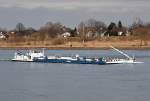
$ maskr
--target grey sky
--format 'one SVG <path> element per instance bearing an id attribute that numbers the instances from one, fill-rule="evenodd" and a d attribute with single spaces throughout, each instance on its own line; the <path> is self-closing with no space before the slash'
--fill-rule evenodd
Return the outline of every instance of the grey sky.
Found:
<path id="1" fill-rule="evenodd" d="M 140 17 L 143 21 L 147 22 L 150 21 L 150 12 L 149 14 L 150 8 L 150 0 L 8 0 L 10 1 L 4 0 L 0 0 L 0 27 L 4 27 L 13 28 L 18 22 L 22 22 L 26 25 L 28 26 L 32 26 L 36 28 L 38 28 L 48 21 L 59 21 L 68 26 L 75 27 L 81 20 L 85 20 L 89 18 L 93 18 L 104 21 L 104 22 L 108 23 L 112 21 L 122 20 L 126 26 L 132 23 L 136 17 Z"/>

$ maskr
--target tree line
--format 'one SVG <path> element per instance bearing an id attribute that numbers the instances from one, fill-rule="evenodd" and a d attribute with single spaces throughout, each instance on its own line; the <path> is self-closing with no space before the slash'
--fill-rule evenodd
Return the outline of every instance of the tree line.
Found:
<path id="1" fill-rule="evenodd" d="M 8 30 L 0 28 L 0 32 L 4 33 L 7 37 L 7 38 L 12 37 L 33 37 L 41 39 L 39 40 L 43 40 L 46 38 L 55 38 L 60 37 L 66 32 L 70 33 L 70 36 L 68 37 L 96 37 L 113 36 L 127 36 L 128 34 L 143 37 L 149 36 L 150 28 L 150 23 L 148 23 L 144 24 L 141 20 L 139 20 L 135 22 L 130 26 L 124 26 L 121 20 L 120 20 L 116 23 L 111 21 L 109 25 L 106 25 L 103 21 L 99 21 L 95 19 L 88 19 L 88 20 L 80 22 L 75 28 L 70 28 L 63 25 L 62 23 L 58 22 L 47 22 L 43 27 L 42 25 L 39 29 L 35 29 L 31 27 L 28 27 L 30 28 L 25 27 L 23 23 L 18 23 L 14 29 L 12 30 Z"/>

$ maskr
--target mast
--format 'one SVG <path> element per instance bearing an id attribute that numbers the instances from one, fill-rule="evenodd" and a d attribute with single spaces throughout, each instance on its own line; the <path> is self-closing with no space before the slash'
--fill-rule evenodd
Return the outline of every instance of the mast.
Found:
<path id="1" fill-rule="evenodd" d="M 44 54 L 45 48 L 43 48 L 42 50 L 43 56 Z"/>
<path id="2" fill-rule="evenodd" d="M 83 46 L 85 42 L 85 24 L 83 22 Z"/>

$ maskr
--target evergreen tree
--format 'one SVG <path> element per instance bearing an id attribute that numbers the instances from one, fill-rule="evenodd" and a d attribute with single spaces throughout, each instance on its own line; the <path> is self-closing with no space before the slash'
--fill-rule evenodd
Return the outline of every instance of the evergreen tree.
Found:
<path id="1" fill-rule="evenodd" d="M 122 22 L 120 20 L 118 23 L 118 28 L 122 28 Z"/>
<path id="2" fill-rule="evenodd" d="M 111 22 L 107 29 L 110 31 L 111 30 L 115 27 L 116 27 L 116 24 L 113 22 Z"/>

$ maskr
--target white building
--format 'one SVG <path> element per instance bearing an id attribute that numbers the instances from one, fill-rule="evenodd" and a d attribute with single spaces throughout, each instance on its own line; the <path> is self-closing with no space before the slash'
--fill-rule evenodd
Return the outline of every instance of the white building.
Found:
<path id="1" fill-rule="evenodd" d="M 66 32 L 61 35 L 64 37 L 70 37 L 72 35 L 68 32 Z"/>
<path id="2" fill-rule="evenodd" d="M 7 37 L 2 33 L 4 32 L 0 32 L 0 39 L 5 39 Z"/>

